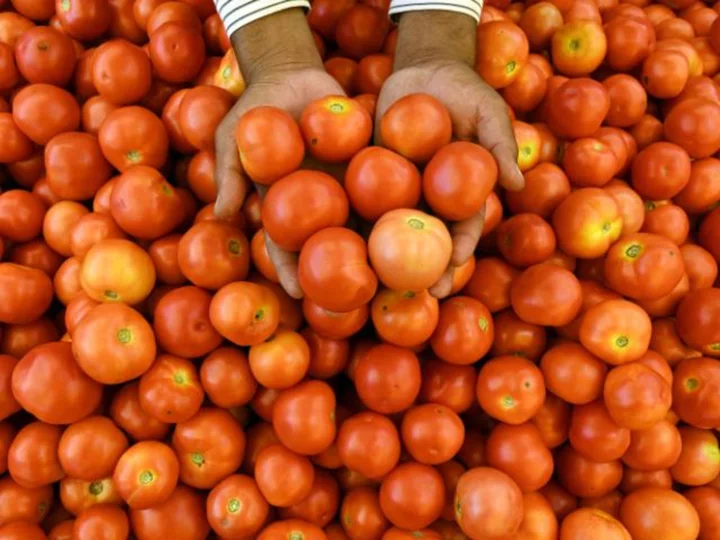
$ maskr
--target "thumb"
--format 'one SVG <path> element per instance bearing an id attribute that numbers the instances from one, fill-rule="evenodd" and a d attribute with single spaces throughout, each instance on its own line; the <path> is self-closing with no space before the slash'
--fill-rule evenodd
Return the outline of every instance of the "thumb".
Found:
<path id="1" fill-rule="evenodd" d="M 292 298 L 299 299 L 303 297 L 303 293 L 298 280 L 298 258 L 296 254 L 281 249 L 270 237 L 266 232 L 265 234 L 265 243 L 268 254 L 276 270 L 280 283 L 283 288 Z"/>
<path id="2" fill-rule="evenodd" d="M 483 116 L 478 123 L 478 142 L 492 153 L 498 165 L 499 171 L 499 183 L 503 188 L 513 191 L 521 191 L 525 186 L 525 181 L 517 163 L 518 155 L 518 149 L 513 130 L 508 116 L 505 111 L 503 102 L 501 110 L 496 108 L 497 112 L 491 113 Z"/>
<path id="3" fill-rule="evenodd" d="M 234 121 L 236 116 L 231 112 L 220 125 L 216 132 L 216 154 L 215 179 L 217 187 L 217 196 L 214 209 L 216 217 L 223 218 L 231 217 L 240 211 L 246 195 L 247 187 L 233 133 L 234 129 Z"/>

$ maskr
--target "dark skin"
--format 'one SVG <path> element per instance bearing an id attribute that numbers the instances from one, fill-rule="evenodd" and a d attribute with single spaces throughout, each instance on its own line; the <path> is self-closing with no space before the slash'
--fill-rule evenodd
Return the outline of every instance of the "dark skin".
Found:
<path id="1" fill-rule="evenodd" d="M 377 115 L 378 120 L 394 102 L 408 94 L 427 93 L 444 103 L 451 114 L 455 138 L 476 141 L 492 152 L 499 166 L 500 183 L 505 189 L 518 190 L 524 188 L 524 179 L 517 165 L 517 148 L 504 100 L 474 72 L 476 22 L 466 15 L 439 11 L 410 12 L 402 16 L 399 25 L 394 73 L 385 83 L 378 98 Z M 231 38 L 247 88 L 218 128 L 216 140 L 218 195 L 214 212 L 220 217 L 227 217 L 239 212 L 245 197 L 248 183 L 243 174 L 233 135 L 234 124 L 247 111 L 258 106 L 274 106 L 285 110 L 298 119 L 306 105 L 315 100 L 330 95 L 344 95 L 342 88 L 324 69 L 302 9 L 291 9 L 254 22 L 235 32 Z M 482 233 L 484 214 L 483 210 L 471 218 L 450 225 L 453 242 L 453 254 L 450 266 L 445 274 L 430 291 L 439 298 L 449 295 L 454 268 L 463 264 L 472 256 Z M 284 289 L 294 298 L 303 297 L 297 278 L 297 254 L 282 251 L 266 235 L 266 245 Z M 342 170 L 327 171 L 327 166 L 309 162 L 302 167 L 321 168 L 342 179 Z M 262 197 L 264 190 L 256 186 Z"/>

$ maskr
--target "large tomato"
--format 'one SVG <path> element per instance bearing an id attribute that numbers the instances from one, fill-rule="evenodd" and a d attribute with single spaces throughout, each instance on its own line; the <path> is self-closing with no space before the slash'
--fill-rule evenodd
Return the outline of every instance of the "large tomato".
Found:
<path id="1" fill-rule="evenodd" d="M 152 540 L 164 537 L 173 538 L 177 540 L 194 540 L 207 537 L 210 531 L 205 511 L 204 498 L 197 492 L 183 485 L 179 485 L 164 502 L 146 509 L 131 509 L 130 516 L 133 531 L 139 540 Z"/>
<path id="2" fill-rule="evenodd" d="M 128 441 L 125 435 L 117 425 L 110 419 L 102 416 L 92 416 L 71 425 L 62 433 L 57 450 L 59 461 L 63 471 L 70 476 L 81 479 L 90 481 L 111 476 L 119 459 L 128 446 Z"/>
<path id="3" fill-rule="evenodd" d="M 519 425 L 512 425 L 500 424 L 494 428 L 487 440 L 486 451 L 488 464 L 510 476 L 525 493 L 535 491 L 547 483 L 552 475 L 554 467 L 553 458 L 542 437 L 540 430 L 532 422 Z"/>
<path id="4" fill-rule="evenodd" d="M 7 459 L 8 465 L 8 471 L 13 479 L 21 486 L 27 488 L 36 488 L 54 483 L 61 479 L 65 474 L 58 459 L 58 445 L 62 431 L 60 427 L 40 422 L 32 422 L 18 432 L 9 448 Z"/>
<path id="5" fill-rule="evenodd" d="M 358 395 L 363 403 L 370 409 L 382 414 L 389 414 L 399 412 L 409 407 L 413 404 L 419 393 L 421 385 L 421 370 L 418 358 L 411 350 L 389 345 L 383 344 L 372 346 L 364 354 L 359 355 L 353 374 L 353 380 Z"/>
<path id="6" fill-rule="evenodd" d="M 607 46 L 605 34 L 600 23 L 592 20 L 580 20 L 567 22 L 553 34 L 551 44 L 552 61 L 558 71 L 564 75 L 572 77 L 587 76 L 598 68 L 605 57 Z"/>
<path id="7" fill-rule="evenodd" d="M 42 421 L 53 424 L 69 424 L 80 420 L 95 411 L 100 404 L 103 392 L 102 386 L 82 372 L 72 353 L 72 344 L 65 342 L 54 342 L 37 346 L 22 358 L 14 370 L 12 380 L 12 390 L 15 397 L 22 406 Z"/>
<path id="8" fill-rule="evenodd" d="M 42 231 L 44 217 L 47 209 L 40 198 L 26 191 L 15 189 L 4 192 L 0 197 L 0 231 L 4 237 L 15 242 L 27 242 L 38 236 Z"/>
<path id="9" fill-rule="evenodd" d="M 516 24 L 510 21 L 492 21 L 479 26 L 477 36 L 477 48 L 478 52 L 475 62 L 475 68 L 483 79 L 491 86 L 496 89 L 506 87 L 517 78 L 528 59 L 529 45 L 526 35 Z"/>
<path id="10" fill-rule="evenodd" d="M 222 120 L 231 108 L 235 101 L 234 97 L 226 90 L 213 86 L 198 86 L 189 90 L 185 93 L 180 105 L 179 114 L 179 123 L 183 134 L 190 144 L 199 150 L 210 151 L 215 151 L 215 131 Z"/>
<path id="11" fill-rule="evenodd" d="M 91 41 L 101 36 L 110 27 L 112 12 L 108 2 L 102 0 L 70 1 L 56 0 L 56 8 L 55 13 L 63 30 L 72 37 L 79 40 Z"/>
<path id="12" fill-rule="evenodd" d="M 650 487 L 635 491 L 627 495 L 622 502 L 620 510 L 620 519 L 627 528 L 633 539 L 642 540 L 648 540 L 666 535 L 673 535 L 680 539 L 688 539 L 697 538 L 700 531 L 700 520 L 697 512 L 689 501 L 680 494 L 669 489 Z"/>
<path id="13" fill-rule="evenodd" d="M 80 124 L 80 109 L 77 102 L 69 92 L 49 84 L 33 84 L 25 87 L 18 92 L 13 101 L 13 117 L 18 127 L 36 144 L 45 145 L 54 136 L 64 132 L 77 130 Z"/>
<path id="14" fill-rule="evenodd" d="M 550 326 L 562 326 L 572 321 L 579 313 L 582 303 L 582 290 L 579 282 L 572 272 L 553 264 L 546 264 L 542 263 L 529 267 L 513 281 L 510 294 L 513 310 L 522 320 L 534 324 Z"/>
<path id="15" fill-rule="evenodd" d="M 48 485 L 34 488 L 26 488 L 21 486 L 13 480 L 11 476 L 7 475 L 0 479 L 0 526 L 14 522 L 27 522 L 36 524 L 41 522 L 47 515 L 52 505 L 53 499 L 53 493 L 52 486 Z"/>
<path id="16" fill-rule="evenodd" d="M 163 503 L 169 498 L 177 485 L 179 473 L 179 463 L 175 452 L 168 446 L 162 443 L 154 441 L 143 441 L 135 444 L 129 448 L 120 456 L 113 475 L 113 482 L 118 493 L 132 509 L 145 509 Z"/>
<path id="17" fill-rule="evenodd" d="M 681 146 L 668 142 L 656 142 L 641 150 L 633 161 L 631 174 L 633 187 L 642 197 L 652 200 L 660 200 L 672 198 L 680 193 L 689 182 L 691 174 L 691 167 L 690 156 Z"/>
<path id="18" fill-rule="evenodd" d="M 457 454 L 463 443 L 465 436 L 465 427 L 459 416 L 448 407 L 438 404 L 424 404 L 411 407 L 403 416 L 401 427 L 401 434 L 404 446 L 412 458 L 421 463 L 429 465 L 437 465 L 448 461 Z"/>
<path id="19" fill-rule="evenodd" d="M 498 227 L 495 235 L 498 249 L 504 258 L 515 267 L 526 267 L 543 262 L 550 258 L 556 250 L 556 236 L 550 224 L 540 217 L 534 214 L 517 214 L 502 222 Z"/>
<path id="20" fill-rule="evenodd" d="M 385 11 L 363 4 L 356 4 L 343 12 L 337 22 L 334 37 L 340 49 L 348 56 L 355 59 L 359 59 L 370 54 L 380 52 L 390 27 L 389 21 Z"/>
<path id="21" fill-rule="evenodd" d="M 639 362 L 633 362 L 613 368 L 608 374 L 604 385 L 603 394 L 605 404 L 611 417 L 619 426 L 634 430 L 647 429 L 667 416 L 672 400 L 672 392 L 670 384 L 658 373 L 651 368 Z"/>
<path id="22" fill-rule="evenodd" d="M 172 439 L 172 446 L 179 460 L 180 472 L 180 479 L 184 484 L 201 489 L 212 489 L 222 480 L 237 470 L 243 461 L 246 439 L 242 428 L 229 412 L 218 408 L 204 408 L 189 420 L 177 424 Z"/>
<path id="23" fill-rule="evenodd" d="M 398 466 L 383 479 L 380 489 L 380 505 L 383 512 L 390 522 L 398 527 L 411 530 L 424 528 L 438 519 L 442 512 L 446 496 L 444 483 L 441 475 L 435 468 L 425 464 L 409 461 Z"/>
<path id="24" fill-rule="evenodd" d="M 554 135 L 564 138 L 573 139 L 591 136 L 601 125 L 610 107 L 610 100 L 608 91 L 600 82 L 587 78 L 576 78 L 563 83 L 560 87 L 549 95 L 548 112 L 548 124 Z"/>
<path id="25" fill-rule="evenodd" d="M 601 360 L 578 343 L 568 342 L 558 344 L 548 349 L 542 357 L 540 364 L 548 390 L 568 403 L 579 405 L 588 403 L 599 398 L 602 394 L 603 385 L 608 368 Z"/>
<path id="26" fill-rule="evenodd" d="M 95 51 L 92 64 L 92 77 L 94 85 L 100 95 L 114 105 L 119 106 L 129 105 L 140 101 L 150 90 L 152 79 L 152 67 L 147 54 L 139 47 L 125 40 L 117 39 L 102 44 Z"/>
<path id="27" fill-rule="evenodd" d="M 166 354 L 161 354 L 155 361 L 149 370 L 144 373 L 140 379 L 138 387 L 138 397 L 140 405 L 145 412 L 158 420 L 168 423 L 174 423 L 183 422 L 193 417 L 200 409 L 204 398 L 204 394 L 195 365 L 187 359 Z"/>
<path id="28" fill-rule="evenodd" d="M 298 267 L 298 277 L 300 286 L 308 298 L 323 308 L 331 311 L 342 312 L 352 311 L 371 301 L 377 289 L 377 278 L 367 261 L 367 248 L 363 239 L 356 232 L 340 227 L 329 227 L 314 234 L 305 243 L 300 253 Z"/>
<path id="29" fill-rule="evenodd" d="M 150 58 L 156 75 L 166 82 L 173 83 L 183 83 L 188 82 L 198 75 L 205 60 L 205 52 L 206 48 L 202 36 L 201 29 L 196 29 L 188 25 L 177 22 L 170 21 L 160 25 L 150 36 L 149 51 Z"/>
<path id="30" fill-rule="evenodd" d="M 27 30 L 20 35 L 15 46 L 15 54 L 18 69 L 23 77 L 30 83 L 46 83 L 63 87 L 71 80 L 77 57 L 73 42 L 67 35 L 51 27 L 43 26 L 37 26 Z"/>
<path id="31" fill-rule="evenodd" d="M 162 167 L 167 159 L 169 144 L 168 134 L 162 121 L 150 110 L 137 106 L 120 107 L 110 113 L 101 127 L 98 136 L 101 149 L 107 160 L 118 170 L 124 171 L 134 166 L 143 165 L 158 168 Z"/>
<path id="32" fill-rule="evenodd" d="M 112 172 L 110 165 L 103 156 L 98 141 L 93 135 L 76 132 L 60 133 L 50 140 L 45 149 L 45 163 L 48 185 L 52 192 L 63 199 L 80 201 L 91 199 L 105 182 L 110 179 Z"/>
<path id="33" fill-rule="evenodd" d="M 124 509 L 111 505 L 98 505 L 84 511 L 78 515 L 75 521 L 73 531 L 74 537 L 80 540 L 95 538 L 101 535 L 108 536 L 113 534 L 112 538 L 121 538 L 129 535 L 130 528 L 128 516 Z"/>
<path id="34" fill-rule="evenodd" d="M 257 457 L 254 474 L 259 490 L 267 501 L 275 507 L 287 507 L 298 503 L 310 494 L 315 473 L 313 465 L 309 458 L 298 454 L 290 450 L 281 444 L 273 444 L 260 451 Z"/>

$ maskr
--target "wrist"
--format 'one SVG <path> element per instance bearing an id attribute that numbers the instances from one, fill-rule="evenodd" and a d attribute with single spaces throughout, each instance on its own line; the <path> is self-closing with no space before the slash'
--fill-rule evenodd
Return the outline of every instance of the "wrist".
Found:
<path id="1" fill-rule="evenodd" d="M 271 15 L 241 28 L 233 34 L 231 40 L 243 77 L 249 84 L 268 79 L 277 79 L 288 73 L 306 69 L 322 69 L 323 64 L 302 9 L 294 8 Z"/>
<path id="2" fill-rule="evenodd" d="M 395 70 L 426 65 L 448 65 L 460 63 L 473 67 L 475 60 L 477 37 L 477 22 L 471 17 L 465 14 L 442 11 L 419 11 L 402 14 L 398 30 L 398 40 L 395 59 Z"/>

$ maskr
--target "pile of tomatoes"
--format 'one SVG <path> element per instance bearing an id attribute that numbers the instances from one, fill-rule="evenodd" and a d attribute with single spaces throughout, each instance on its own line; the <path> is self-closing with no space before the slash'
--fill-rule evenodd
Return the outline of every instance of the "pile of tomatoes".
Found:
<path id="1" fill-rule="evenodd" d="M 471 142 L 453 142 L 450 113 L 431 96 L 419 94 L 400 99 L 374 127 L 375 99 L 391 70 L 396 38 L 384 0 L 316 0 L 308 18 L 327 70 L 352 97 L 331 96 L 310 104 L 299 119 L 267 106 L 249 111 L 237 124 L 235 136 L 244 171 L 268 193 L 248 196 L 241 213 L 226 219 L 215 218 L 214 132 L 245 86 L 212 0 L 0 0 L 0 471 L 0 540 L 240 539 L 287 540 L 513 539 L 518 540 L 717 540 L 720 536 L 720 335 L 720 160 L 720 9 L 696 1 L 598 0 L 488 1 L 478 31 L 477 71 L 508 103 L 527 187 L 515 193 L 497 187 L 498 168 L 490 152 Z M 476 256 L 454 268 L 450 295 L 440 300 L 428 292 L 454 261 L 449 224 L 471 217 L 485 207 L 485 225 Z M 302 301 L 284 293 L 267 251 L 266 239 L 297 255 Z M 323 165 L 316 171 L 302 165 L 308 156 Z M 385 146 L 370 146 L 375 130 Z"/>

